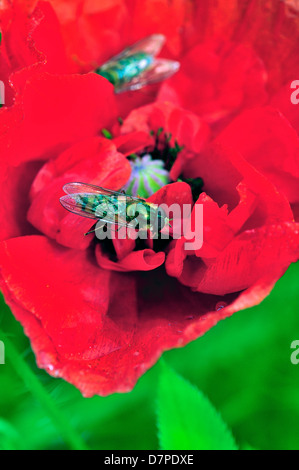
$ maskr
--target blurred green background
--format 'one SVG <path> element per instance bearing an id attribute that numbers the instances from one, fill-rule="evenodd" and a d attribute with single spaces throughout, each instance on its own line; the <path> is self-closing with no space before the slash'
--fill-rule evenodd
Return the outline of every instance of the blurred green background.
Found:
<path id="1" fill-rule="evenodd" d="M 239 312 L 232 317 L 221 322 L 203 337 L 184 348 L 166 352 L 162 361 L 204 393 L 228 426 L 239 448 L 270 449 L 299 449 L 299 366 L 291 363 L 291 343 L 299 338 L 299 294 L 298 285 L 299 263 L 291 266 L 270 295 L 261 305 Z M 157 410 L 163 411 L 174 390 L 173 383 L 164 388 L 162 400 L 158 392 L 163 367 L 159 363 L 142 377 L 131 393 L 84 399 L 76 388 L 60 379 L 55 379 L 36 367 L 29 343 L 9 310 L 1 299 L 1 325 L 0 340 L 9 341 L 5 353 L 5 364 L 0 366 L 0 449 L 78 449 L 133 450 L 138 449 L 155 450 L 161 447 L 158 437 Z M 185 401 L 188 407 L 187 395 Z"/>

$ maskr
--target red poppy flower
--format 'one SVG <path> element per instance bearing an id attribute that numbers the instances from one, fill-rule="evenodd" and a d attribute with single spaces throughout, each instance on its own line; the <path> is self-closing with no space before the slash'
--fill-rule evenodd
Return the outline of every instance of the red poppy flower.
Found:
<path id="1" fill-rule="evenodd" d="M 72 74 L 71 51 L 82 49 L 79 55 L 85 65 L 92 59 L 92 46 L 98 34 L 117 49 L 119 37 L 115 32 L 115 21 L 127 31 L 125 16 L 135 10 L 135 38 L 142 34 L 142 24 L 147 34 L 157 32 L 158 16 L 149 19 L 150 1 L 143 11 L 134 0 L 108 2 L 73 2 L 68 11 L 65 2 L 52 2 L 59 18 L 57 32 L 61 30 L 66 52 L 58 63 L 41 29 L 35 29 L 36 38 L 34 49 L 50 59 L 46 70 L 44 61 L 22 65 L 12 77 L 15 94 L 14 105 L 1 110 L 1 180 L 2 185 L 0 262 L 2 291 L 9 306 L 29 337 L 39 365 L 54 376 L 63 378 L 78 387 L 85 396 L 130 391 L 139 377 L 168 349 L 182 346 L 202 335 L 219 321 L 239 310 L 259 303 L 271 290 L 276 281 L 299 255 L 299 228 L 293 217 L 298 198 L 298 134 L 284 115 L 274 107 L 284 81 L 274 80 L 278 55 L 264 64 L 258 58 L 262 52 L 252 39 L 250 10 L 256 3 L 244 2 L 232 2 L 221 22 L 212 7 L 213 2 L 194 2 L 198 8 L 194 24 L 181 11 L 185 2 L 177 1 L 170 3 L 178 14 L 164 26 L 169 39 L 169 54 L 185 56 L 182 62 L 182 74 L 188 75 L 188 49 L 196 68 L 197 63 L 192 46 L 205 52 L 205 63 L 200 58 L 198 68 L 207 67 L 215 79 L 222 62 L 230 86 L 220 92 L 221 99 L 198 103 L 197 114 L 192 113 L 179 84 L 175 92 L 187 109 L 166 102 L 158 102 L 133 110 L 121 124 L 112 85 L 96 74 Z M 93 227 L 93 221 L 65 211 L 59 202 L 63 185 L 76 180 L 115 190 L 125 186 L 131 194 L 139 193 L 150 202 L 192 206 L 192 223 L 199 205 L 203 207 L 203 244 L 187 250 L 185 242 L 192 242 L 191 232 L 176 240 L 174 224 L 171 240 L 98 240 L 94 234 L 83 235 Z M 218 57 L 213 46 L 241 16 L 245 18 L 238 31 L 241 38 L 246 33 L 252 44 L 247 49 L 243 42 Z M 205 34 L 199 39 L 196 22 L 203 10 L 209 12 Z M 262 106 L 265 101 L 265 69 L 271 77 L 272 89 L 266 87 L 274 106 Z M 207 114 L 222 117 L 221 130 L 207 124 Z M 80 38 L 85 34 L 86 42 L 74 43 L 75 24 L 80 24 Z M 273 32 L 271 28 L 265 34 L 265 41 L 272 52 Z M 265 13 L 259 12 L 266 22 L 275 14 L 272 6 Z M 103 138 L 102 129 L 109 129 L 113 139 Z M 168 13 L 166 2 L 160 0 L 161 12 Z M 183 16 L 184 34 L 176 30 Z M 30 3 L 29 15 L 36 15 L 34 2 Z M 43 2 L 38 7 L 50 11 L 49 3 Z M 254 87 L 247 83 L 248 74 L 255 83 Z M 231 71 L 236 57 L 242 58 Z M 215 41 L 209 42 L 209 30 Z"/>
<path id="2" fill-rule="evenodd" d="M 2 288 L 7 301 L 30 338 L 40 367 L 75 384 L 86 396 L 130 390 L 140 375 L 153 364 L 165 349 L 181 346 L 202 334 L 218 321 L 239 309 L 259 302 L 298 254 L 298 232 L 287 198 L 271 182 L 265 170 L 267 156 L 254 167 L 254 152 L 249 150 L 245 156 L 240 135 L 238 150 L 232 147 L 234 140 L 229 141 L 230 129 L 207 147 L 209 132 L 206 124 L 193 114 L 170 105 L 155 104 L 132 112 L 120 128 L 112 141 L 95 135 L 107 124 L 100 120 L 96 112 L 99 103 L 90 101 L 88 115 L 89 137 L 86 130 L 79 140 L 74 128 L 88 101 L 70 102 L 69 96 L 81 86 L 89 96 L 96 96 L 94 87 L 100 86 L 99 100 L 106 101 L 113 88 L 103 79 L 97 76 L 61 78 L 60 114 L 63 109 L 68 119 L 61 119 L 57 122 L 51 95 L 44 93 L 54 78 L 46 75 L 43 82 L 34 81 L 26 87 L 23 107 L 38 83 L 39 99 L 43 96 L 43 111 L 31 113 L 22 125 L 11 123 L 14 134 L 27 139 L 27 152 L 22 156 L 18 145 L 6 147 L 17 167 L 9 167 L 10 188 L 3 209 L 10 214 L 7 224 L 8 236 L 1 249 Z M 139 247 L 130 240 L 114 240 L 114 246 L 96 241 L 93 235 L 83 236 L 93 222 L 65 211 L 59 204 L 63 183 L 79 180 L 115 189 L 123 186 L 130 176 L 130 164 L 126 156 L 134 152 L 153 152 L 159 128 L 160 152 L 166 136 L 173 135 L 166 143 L 172 149 L 176 140 L 183 147 L 170 171 L 172 179 L 203 177 L 205 193 L 201 194 L 197 202 L 204 205 L 204 243 L 201 249 L 186 255 L 182 240 L 175 240 L 165 245 Z M 190 185 L 183 181 L 166 184 L 149 199 L 158 203 L 191 203 L 192 198 Z M 281 116 L 275 115 L 273 133 L 285 154 L 297 151 L 297 140 L 289 141 Z M 34 133 L 37 117 L 41 125 L 46 118 L 46 129 L 52 128 L 52 138 L 39 144 L 22 130 L 23 125 Z M 264 143 L 262 130 L 251 147 L 257 150 Z M 46 163 L 32 161 L 43 153 Z M 108 123 L 113 116 L 107 108 L 105 115 Z M 24 182 L 19 193 L 19 180 Z"/>

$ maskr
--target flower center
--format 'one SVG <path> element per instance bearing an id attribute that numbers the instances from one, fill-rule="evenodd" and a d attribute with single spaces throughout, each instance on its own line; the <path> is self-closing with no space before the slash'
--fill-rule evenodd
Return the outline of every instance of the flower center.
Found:
<path id="1" fill-rule="evenodd" d="M 138 196 L 146 199 L 161 188 L 169 183 L 173 182 L 170 177 L 171 168 L 176 160 L 178 155 L 184 148 L 175 141 L 174 145 L 170 145 L 171 135 L 164 132 L 163 128 L 159 128 L 157 132 L 151 131 L 151 134 L 154 138 L 155 142 L 153 148 L 147 147 L 140 155 L 132 154 L 128 157 L 132 170 L 131 176 L 123 189 L 126 193 L 132 196 Z M 190 186 L 194 202 L 198 199 L 199 195 L 202 191 L 203 186 L 203 182 L 202 178 L 187 178 L 182 175 L 180 175 L 177 181 L 185 182 Z"/>
<path id="2" fill-rule="evenodd" d="M 155 159 L 147 152 L 144 156 L 132 155 L 130 157 L 130 163 L 132 170 L 130 178 L 123 188 L 128 195 L 135 196 L 139 196 L 143 198 L 147 198 L 164 186 L 170 183 L 169 171 L 165 170 L 165 163 L 163 160 Z"/>

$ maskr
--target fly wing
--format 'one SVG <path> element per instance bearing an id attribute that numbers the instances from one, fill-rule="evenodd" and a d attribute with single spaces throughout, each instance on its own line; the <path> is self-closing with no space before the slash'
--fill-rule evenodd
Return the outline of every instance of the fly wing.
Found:
<path id="1" fill-rule="evenodd" d="M 125 215 L 118 213 L 110 202 L 108 197 L 99 199 L 95 193 L 78 193 L 76 194 L 68 194 L 60 198 L 60 201 L 63 207 L 72 213 L 78 215 L 88 218 L 99 220 L 103 222 L 119 226 L 119 227 L 128 226 L 130 225 L 126 222 Z"/>
<path id="2" fill-rule="evenodd" d="M 154 57 L 159 54 L 166 40 L 165 36 L 161 34 L 154 34 L 140 40 L 128 48 L 131 55 L 132 54 L 139 52 L 143 52 Z"/>
<path id="3" fill-rule="evenodd" d="M 120 197 L 124 200 L 131 202 L 139 202 L 144 200 L 140 198 L 128 195 L 124 192 L 115 191 L 104 188 L 94 185 L 85 183 L 77 182 L 72 182 L 64 185 L 63 188 L 64 192 L 69 195 L 74 194 L 85 193 L 96 194 L 104 196 L 115 196 Z"/>
<path id="4" fill-rule="evenodd" d="M 111 196 L 112 195 L 124 195 L 123 193 L 114 191 L 90 184 L 78 182 L 72 182 L 64 185 L 63 188 L 66 194 L 76 194 L 83 193 L 94 194 Z"/>
<path id="5" fill-rule="evenodd" d="M 179 70 L 180 64 L 179 62 L 165 59 L 155 59 L 154 64 L 138 76 L 132 79 L 129 83 L 125 83 L 115 87 L 115 92 L 118 93 L 137 90 L 145 86 L 162 81 L 170 77 Z"/>
<path id="6" fill-rule="evenodd" d="M 154 57 L 158 55 L 164 44 L 166 40 L 165 36 L 161 34 L 154 34 L 147 37 L 126 48 L 120 53 L 110 59 L 99 68 L 105 67 L 111 63 L 130 56 L 136 53 L 141 52 L 145 53 Z"/>
<path id="7" fill-rule="evenodd" d="M 95 214 L 95 210 L 93 205 L 89 202 L 84 204 L 82 196 L 87 197 L 89 195 L 79 194 L 69 194 L 60 198 L 60 202 L 64 208 L 73 213 L 81 216 L 93 219 L 99 219 L 99 217 Z M 91 202 L 91 197 L 89 197 L 89 198 Z"/>

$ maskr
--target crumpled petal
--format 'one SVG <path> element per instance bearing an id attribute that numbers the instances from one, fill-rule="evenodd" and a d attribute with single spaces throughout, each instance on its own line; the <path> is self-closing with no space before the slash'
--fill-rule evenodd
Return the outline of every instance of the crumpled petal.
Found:
<path id="1" fill-rule="evenodd" d="M 234 292 L 239 292 L 252 286 L 271 271 L 275 274 L 284 272 L 291 263 L 297 261 L 299 254 L 299 224 L 286 223 L 278 226 L 266 226 L 262 228 L 249 230 L 234 238 L 232 242 L 214 259 L 209 259 L 204 257 L 198 258 L 190 256 L 184 260 L 183 267 L 179 280 L 184 284 L 199 292 L 221 295 Z"/>
<path id="2" fill-rule="evenodd" d="M 96 249 L 96 256 L 98 263 L 101 268 L 110 270 L 115 271 L 125 272 L 136 271 L 148 271 L 157 268 L 163 264 L 165 260 L 165 252 L 160 252 L 156 253 L 152 250 L 148 249 L 137 251 L 133 251 L 123 258 L 119 262 L 115 262 L 111 260 L 101 252 L 99 244 Z"/>
<path id="3" fill-rule="evenodd" d="M 84 249 L 88 247 L 93 238 L 93 235 L 83 236 L 95 224 L 96 220 L 83 218 L 68 212 L 60 205 L 59 198 L 65 194 L 63 190 L 64 183 L 81 182 L 92 184 L 113 190 L 119 190 L 128 180 L 131 170 L 128 160 L 116 150 L 115 146 L 110 140 L 98 137 L 94 137 L 80 142 L 59 155 L 57 159 L 48 161 L 38 173 L 31 187 L 31 203 L 28 213 L 28 220 L 39 230 L 51 238 L 55 239 L 64 246 L 75 248 Z"/>
<path id="4" fill-rule="evenodd" d="M 264 174 L 273 182 L 278 189 L 284 193 L 290 202 L 299 202 L 299 138 L 297 132 L 291 127 L 289 123 L 277 110 L 270 107 L 265 107 L 247 111 L 240 115 L 221 133 L 217 140 L 224 145 L 229 145 L 232 149 L 237 149 L 248 162 Z"/>

